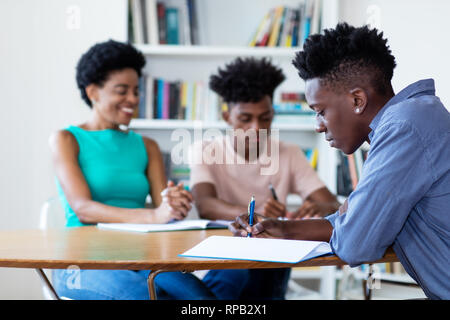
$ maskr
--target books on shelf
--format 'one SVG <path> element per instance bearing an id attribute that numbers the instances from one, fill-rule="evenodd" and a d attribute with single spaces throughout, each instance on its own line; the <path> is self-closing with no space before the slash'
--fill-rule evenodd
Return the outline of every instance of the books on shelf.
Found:
<path id="1" fill-rule="evenodd" d="M 321 26 L 321 0 L 305 0 L 296 7 L 280 6 L 273 8 L 267 12 L 257 27 L 251 40 L 248 46 L 255 47 L 259 46 L 280 47 L 294 47 L 301 46 L 306 38 L 311 34 L 320 32 Z"/>
<path id="2" fill-rule="evenodd" d="M 275 96 L 273 107 L 276 115 L 286 114 L 291 115 L 297 115 L 314 116 L 315 112 L 310 109 L 305 99 L 304 93 L 298 92 L 290 92 L 282 91 L 277 98 Z"/>
<path id="3" fill-rule="evenodd" d="M 304 149 L 303 151 L 308 161 L 313 169 L 317 170 L 318 158 L 318 149 L 316 148 L 306 148 L 308 149 Z"/>
<path id="4" fill-rule="evenodd" d="M 130 40 L 137 44 L 148 44 L 152 45 L 165 44 L 182 45 L 199 44 L 198 39 L 198 27 L 195 0 L 129 0 L 130 19 L 129 28 L 129 32 Z"/>
<path id="5" fill-rule="evenodd" d="M 167 119 L 190 120 L 200 120 L 213 122 L 220 120 L 221 112 L 222 99 L 202 82 L 169 81 L 159 78 L 155 78 L 145 75 L 139 79 L 140 100 L 137 114 L 135 118 L 144 119 Z"/>
<path id="6" fill-rule="evenodd" d="M 338 151 L 338 155 L 337 176 L 336 174 L 337 182 L 337 194 L 344 196 L 349 196 L 352 191 L 356 188 L 358 182 L 361 177 L 363 168 L 363 164 L 367 156 L 368 150 L 368 144 L 363 144 L 360 148 L 356 150 L 353 154 L 347 155 L 340 151 Z"/>

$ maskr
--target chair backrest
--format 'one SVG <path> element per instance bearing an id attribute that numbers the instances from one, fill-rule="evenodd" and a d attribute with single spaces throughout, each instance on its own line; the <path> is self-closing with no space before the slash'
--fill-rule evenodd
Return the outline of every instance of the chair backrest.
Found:
<path id="1" fill-rule="evenodd" d="M 58 197 L 53 197 L 45 201 L 42 206 L 40 212 L 39 227 L 42 231 L 50 228 L 63 228 L 65 225 L 65 214 L 64 209 Z M 38 269 L 38 273 L 41 272 L 42 290 L 44 299 L 49 300 L 54 300 L 56 299 L 49 288 L 45 280 L 43 280 L 42 276 L 45 276 L 49 279 L 51 279 L 51 273 L 47 274 L 46 270 Z M 65 298 L 59 297 L 63 300 Z"/>
<path id="2" fill-rule="evenodd" d="M 50 228 L 61 228 L 65 226 L 65 214 L 64 209 L 58 197 L 53 197 L 45 201 L 41 208 L 39 224 L 39 228 L 43 230 Z"/>

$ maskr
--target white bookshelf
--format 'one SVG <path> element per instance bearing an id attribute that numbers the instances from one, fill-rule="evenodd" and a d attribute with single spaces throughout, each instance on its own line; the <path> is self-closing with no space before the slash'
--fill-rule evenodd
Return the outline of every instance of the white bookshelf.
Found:
<path id="1" fill-rule="evenodd" d="M 295 53 L 301 49 L 297 47 L 292 48 L 274 47 L 254 47 L 232 46 L 190 45 L 149 45 L 141 44 L 135 46 L 146 55 L 150 55 L 155 57 L 162 56 L 184 57 L 184 58 L 201 56 L 212 57 L 234 57 L 238 56 L 245 57 L 266 57 L 285 58 L 292 59 Z"/>
<path id="2" fill-rule="evenodd" d="M 219 129 L 224 130 L 230 127 L 223 121 L 211 122 L 207 122 L 199 120 L 176 120 L 154 119 L 133 119 L 130 125 L 130 129 L 139 130 L 162 130 L 187 129 L 191 130 L 196 128 L 209 129 Z M 280 123 L 274 122 L 272 125 L 272 129 L 276 129 L 282 131 L 300 131 L 313 132 L 316 126 L 312 123 L 294 124 L 296 123 Z"/>

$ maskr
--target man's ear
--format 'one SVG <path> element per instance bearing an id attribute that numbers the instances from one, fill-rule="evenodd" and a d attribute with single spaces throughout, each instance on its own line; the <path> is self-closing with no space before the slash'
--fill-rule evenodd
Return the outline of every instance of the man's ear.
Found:
<path id="1" fill-rule="evenodd" d="M 368 97 L 366 92 L 364 89 L 357 87 L 358 88 L 351 89 L 349 92 L 352 98 L 353 102 L 353 110 L 355 114 L 362 114 L 367 106 L 368 102 Z"/>
<path id="2" fill-rule="evenodd" d="M 85 89 L 87 95 L 93 106 L 98 100 L 99 95 L 98 90 L 98 85 L 94 84 L 89 84 Z"/>
<path id="3" fill-rule="evenodd" d="M 230 113 L 227 109 L 227 111 L 222 111 L 222 117 L 224 121 L 231 125 L 230 120 Z"/>

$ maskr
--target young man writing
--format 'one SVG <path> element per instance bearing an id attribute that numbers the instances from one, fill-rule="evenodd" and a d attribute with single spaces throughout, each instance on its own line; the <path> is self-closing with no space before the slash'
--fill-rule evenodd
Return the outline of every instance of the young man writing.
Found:
<path id="1" fill-rule="evenodd" d="M 450 255 L 450 147 L 450 114 L 435 95 L 434 81 L 430 79 L 415 82 L 395 95 L 391 82 L 396 61 L 378 30 L 365 27 L 356 28 L 340 23 L 334 30 L 326 30 L 323 35 L 313 35 L 306 41 L 302 51 L 297 53 L 293 63 L 306 83 L 306 98 L 308 103 L 317 114 L 317 131 L 324 133 L 331 146 L 351 155 L 365 140 L 371 145 L 358 186 L 338 212 L 323 219 L 295 221 L 261 220 L 251 229 L 242 215 L 230 228 L 234 234 L 244 236 L 250 230 L 254 236 L 329 241 L 334 253 L 352 266 L 382 258 L 388 246 L 392 246 L 405 269 L 431 299 L 450 299 L 450 284 L 447 259 Z"/>

